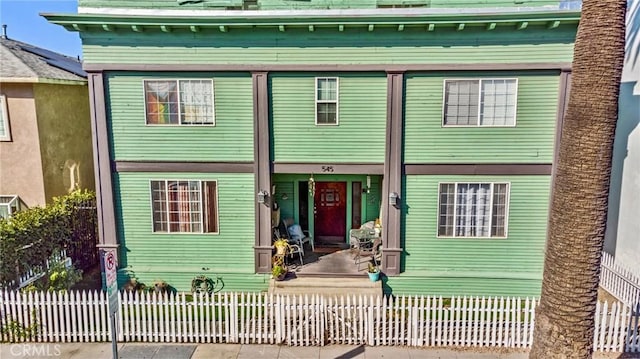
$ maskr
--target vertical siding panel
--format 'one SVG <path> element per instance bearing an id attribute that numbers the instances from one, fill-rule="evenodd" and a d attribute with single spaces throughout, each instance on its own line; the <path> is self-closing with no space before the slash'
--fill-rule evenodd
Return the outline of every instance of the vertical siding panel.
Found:
<path id="1" fill-rule="evenodd" d="M 236 287 L 258 290 L 264 289 L 263 277 L 247 274 L 254 270 L 254 258 L 252 250 L 238 251 L 237 248 L 250 248 L 254 243 L 254 175 L 250 173 L 235 174 L 225 173 L 119 172 L 114 179 L 114 185 L 117 189 L 116 199 L 116 211 L 120 213 L 118 229 L 121 242 L 130 252 L 127 258 L 127 265 L 139 281 L 150 283 L 160 278 L 173 285 L 180 291 L 191 289 L 189 284 L 192 278 L 202 271 L 202 267 L 209 267 L 212 272 L 226 272 L 224 279 L 226 283 L 234 283 Z M 182 234 L 153 233 L 151 227 L 152 219 L 150 185 L 150 179 L 197 180 L 214 180 L 218 182 L 219 234 L 201 233 Z M 181 250 L 176 253 L 175 246 L 179 242 Z M 227 253 L 235 253 L 232 257 Z"/>
<path id="2" fill-rule="evenodd" d="M 404 247 L 411 251 L 411 258 L 407 259 L 403 276 L 393 278 L 394 292 L 452 296 L 461 295 L 481 295 L 538 296 L 543 265 L 543 257 L 539 255 L 544 249 L 550 188 L 550 176 L 542 175 L 535 176 L 523 175 L 519 176 L 449 175 L 407 175 L 404 179 L 403 189 L 406 206 L 411 209 L 405 214 Z M 507 238 L 442 238 L 437 236 L 439 182 L 505 182 L 510 184 Z M 429 273 L 429 280 L 425 281 L 425 273 Z"/>
<path id="3" fill-rule="evenodd" d="M 201 161 L 253 161 L 253 133 L 252 84 L 250 74 L 212 74 L 204 75 L 197 73 L 169 73 L 111 72 L 106 77 L 109 104 L 107 108 L 112 134 L 113 153 L 115 160 Z M 213 79 L 214 87 L 214 98 L 215 126 L 172 126 L 146 125 L 143 79 L 171 79 L 186 78 L 196 78 Z M 206 141 L 198 140 L 202 138 L 211 139 Z"/>
<path id="4" fill-rule="evenodd" d="M 297 73 L 290 74 L 276 73 L 270 76 L 272 91 L 273 129 L 275 135 L 273 139 L 274 157 L 275 162 L 324 162 L 355 162 L 384 163 L 385 130 L 386 122 L 386 100 L 387 80 L 383 73 L 370 74 L 364 73 L 339 73 L 335 74 Z M 315 76 L 335 76 L 339 78 L 339 125 L 315 126 Z"/>
<path id="5" fill-rule="evenodd" d="M 408 75 L 406 80 L 405 161 L 411 163 L 551 163 L 553 156 L 554 138 L 558 99 L 559 72 L 550 71 L 536 73 L 514 72 L 506 74 L 486 72 L 461 73 L 438 73 L 426 75 Z M 516 122 L 516 127 L 442 127 L 443 90 L 444 80 L 456 78 L 518 78 L 518 92 Z M 473 146 L 468 145 L 471 140 Z M 502 139 L 496 142 L 496 138 Z"/>

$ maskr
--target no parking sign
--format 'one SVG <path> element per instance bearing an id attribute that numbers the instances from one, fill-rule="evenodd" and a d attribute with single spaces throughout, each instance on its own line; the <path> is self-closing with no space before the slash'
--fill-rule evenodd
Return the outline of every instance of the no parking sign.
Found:
<path id="1" fill-rule="evenodd" d="M 118 298 L 117 275 L 117 267 L 114 252 L 110 251 L 105 253 L 104 261 L 105 271 L 106 283 L 109 306 L 109 313 L 113 314 L 117 312 L 118 306 Z"/>

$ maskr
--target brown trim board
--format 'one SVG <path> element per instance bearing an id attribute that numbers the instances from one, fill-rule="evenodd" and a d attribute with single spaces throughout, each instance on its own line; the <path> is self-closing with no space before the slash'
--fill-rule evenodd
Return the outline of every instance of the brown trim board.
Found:
<path id="1" fill-rule="evenodd" d="M 551 208 L 554 198 L 554 192 L 556 177 L 556 170 L 557 172 L 556 164 L 558 164 L 560 143 L 563 131 L 564 121 L 565 116 L 568 105 L 571 86 L 572 75 L 571 71 L 563 71 L 560 75 L 560 83 L 558 97 L 558 101 L 554 145 L 553 164 L 551 176 L 551 189 L 549 200 L 548 215 L 550 216 L 552 212 Z M 547 247 L 547 242 L 545 242 L 545 252 Z M 546 231 L 550 231 L 549 227 Z"/>
<path id="2" fill-rule="evenodd" d="M 559 150 L 560 140 L 562 135 L 563 125 L 565 115 L 568 105 L 569 96 L 571 85 L 571 72 L 563 71 L 560 76 L 560 85 L 558 97 L 558 101 L 556 121 L 556 131 L 554 145 L 554 157 L 553 164 L 557 163 L 557 161 L 559 154 Z"/>
<path id="3" fill-rule="evenodd" d="M 388 72 L 387 77 L 387 114 L 384 175 L 382 194 L 382 201 L 383 215 L 382 222 L 383 234 L 382 271 L 388 275 L 398 275 L 401 270 L 401 257 L 402 253 L 400 233 L 401 229 L 401 223 L 402 205 L 391 205 L 389 199 L 391 193 L 397 193 L 402 204 L 402 156 L 403 134 L 403 102 L 404 73 Z"/>
<path id="4" fill-rule="evenodd" d="M 552 164 L 404 164 L 404 173 L 407 175 L 552 175 Z"/>
<path id="5" fill-rule="evenodd" d="M 319 174 L 360 174 L 383 175 L 384 164 L 340 163 L 324 163 L 320 164 L 312 163 L 274 163 L 273 168 L 273 173 L 290 174 L 308 173 Z"/>
<path id="6" fill-rule="evenodd" d="M 268 65 L 254 64 L 145 64 L 119 63 L 84 63 L 83 68 L 86 72 L 103 71 L 180 71 L 235 72 L 304 72 L 308 71 L 319 72 L 372 72 L 377 71 L 382 72 L 397 73 L 413 71 L 507 71 L 530 70 L 552 70 L 565 71 L 571 69 L 571 62 L 558 62 L 528 63 L 472 63 L 458 64 L 446 63 L 424 64 L 366 64 L 362 65 L 346 64 L 272 64 Z"/>
<path id="7" fill-rule="evenodd" d="M 105 250 L 113 250 L 118 247 L 116 232 L 115 208 L 114 204 L 108 133 L 107 129 L 104 81 L 102 73 L 92 73 L 88 75 L 88 81 L 90 104 L 92 137 L 95 179 L 96 183 L 96 200 L 98 219 L 98 233 L 100 246 L 106 248 Z"/>
<path id="8" fill-rule="evenodd" d="M 253 162 L 172 162 L 150 161 L 115 161 L 112 166 L 116 172 L 183 172 L 206 173 L 254 173 L 254 166 Z"/>
<path id="9" fill-rule="evenodd" d="M 254 196 L 255 200 L 255 233 L 254 256 L 254 266 L 256 273 L 269 273 L 271 269 L 271 255 L 272 251 L 271 244 L 271 206 L 269 198 L 263 203 L 258 203 L 257 198 L 258 191 L 266 191 L 270 197 L 271 186 L 270 140 L 269 127 L 269 105 L 268 72 L 253 72 L 252 77 L 254 132 L 254 162 L 253 167 L 255 178 Z"/>

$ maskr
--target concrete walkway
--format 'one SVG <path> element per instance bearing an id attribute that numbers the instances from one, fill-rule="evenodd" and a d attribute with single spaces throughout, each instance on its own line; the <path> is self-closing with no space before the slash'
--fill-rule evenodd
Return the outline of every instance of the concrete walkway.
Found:
<path id="1" fill-rule="evenodd" d="M 414 359 L 528 359 L 528 352 L 524 350 L 509 350 L 502 348 L 492 350 L 485 348 L 462 349 L 458 348 L 443 349 L 429 348 L 390 347 L 377 347 L 334 345 L 322 347 L 293 347 L 273 345 L 207 344 L 167 344 L 128 343 L 119 345 L 119 358 L 126 359 L 249 359 L 260 358 L 299 359 L 369 359 L 373 358 Z M 32 343 L 12 344 L 2 343 L 0 347 L 0 359 L 12 358 L 47 359 L 53 358 L 66 359 L 112 359 L 111 343 Z M 599 359 L 640 358 L 640 353 L 633 355 L 622 355 L 618 353 L 598 353 L 593 357 Z"/>

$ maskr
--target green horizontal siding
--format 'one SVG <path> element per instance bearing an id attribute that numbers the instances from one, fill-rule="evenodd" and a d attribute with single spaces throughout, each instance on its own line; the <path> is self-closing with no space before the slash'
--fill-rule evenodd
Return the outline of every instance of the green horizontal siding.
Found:
<path id="1" fill-rule="evenodd" d="M 155 271 L 140 272 L 136 273 L 124 269 L 118 270 L 118 283 L 121 288 L 134 277 L 139 282 L 148 286 L 153 285 L 155 281 L 160 280 L 166 281 L 169 285 L 179 291 L 191 292 L 191 282 L 195 276 L 192 271 L 188 271 L 180 272 L 181 267 L 172 268 L 168 268 Z M 231 291 L 266 291 L 269 286 L 270 274 L 245 274 L 229 273 L 221 275 L 211 270 L 207 271 L 200 271 L 197 275 L 204 275 L 209 277 L 214 280 L 219 276 L 221 279 L 216 290 L 220 287 L 222 292 Z M 176 282 L 180 285 L 175 287 Z"/>
<path id="2" fill-rule="evenodd" d="M 559 87 L 559 73 L 451 73 L 447 74 L 439 73 L 431 75 L 408 75 L 406 81 L 405 150 L 404 154 L 406 163 L 551 163 L 553 159 L 554 143 Z M 444 79 L 467 78 L 491 78 L 494 77 L 518 78 L 518 93 L 516 121 L 516 127 L 442 127 Z"/>
<path id="3" fill-rule="evenodd" d="M 114 72 L 107 75 L 108 118 L 110 125 L 113 156 L 114 160 L 200 161 L 253 161 L 253 108 L 252 81 L 249 74 L 176 73 L 126 73 Z M 214 98 L 215 126 L 146 126 L 143 80 L 159 78 L 211 78 L 214 83 Z"/>
<path id="4" fill-rule="evenodd" d="M 397 277 L 389 277 L 386 288 L 383 288 L 385 294 L 402 295 L 400 294 L 423 295 L 439 295 L 446 297 L 467 295 L 488 296 L 507 296 L 530 297 L 540 297 L 541 289 L 541 274 L 539 279 L 522 279 L 486 278 L 445 277 L 420 275 L 416 276 L 402 274 Z"/>
<path id="5" fill-rule="evenodd" d="M 386 116 L 386 100 L 387 80 L 385 74 L 335 74 L 339 79 L 339 125 L 315 125 L 315 74 L 275 74 L 270 79 L 271 88 L 274 160 L 278 162 L 317 162 L 322 163 L 335 162 L 383 163 L 384 159 Z M 321 76 L 335 76 L 331 74 L 317 74 Z"/>
<path id="6" fill-rule="evenodd" d="M 225 282 L 225 289 L 233 288 L 247 290 L 257 290 L 264 289 L 262 277 L 254 274 L 254 258 L 253 247 L 255 243 L 254 219 L 255 207 L 253 174 L 206 174 L 184 173 L 118 173 L 114 179 L 118 233 L 120 242 L 121 270 L 146 282 L 161 279 L 179 290 L 187 290 L 190 286 L 190 280 L 198 274 L 219 275 Z M 150 179 L 183 179 L 218 180 L 219 226 L 219 234 L 165 234 L 152 232 L 152 218 L 149 183 Z M 244 278 L 238 283 L 233 281 L 238 278 Z M 201 268 L 210 268 L 206 272 Z"/>
<path id="7" fill-rule="evenodd" d="M 259 9 L 264 10 L 295 9 L 357 9 L 376 8 L 376 0 L 311 0 L 301 1 L 279 0 L 258 0 Z"/>
<path id="8" fill-rule="evenodd" d="M 412 175 L 406 177 L 403 191 L 405 200 L 403 222 L 404 272 L 398 277 L 391 278 L 388 284 L 394 291 L 428 294 L 457 295 L 462 294 L 485 295 L 505 294 L 538 296 L 542 274 L 550 188 L 550 176 L 424 176 Z M 459 182 L 510 182 L 510 194 L 507 238 L 437 238 L 438 197 L 438 183 Z"/>
<path id="9" fill-rule="evenodd" d="M 262 10 L 285 9 L 360 9 L 375 8 L 379 5 L 421 5 L 425 7 L 452 8 L 467 7 L 502 7 L 558 5 L 559 1 L 537 0 L 510 1 L 504 0 L 477 0 L 473 1 L 465 0 L 308 0 L 304 1 L 270 0 L 257 0 L 257 8 Z M 234 7 L 243 6 L 243 0 L 208 0 L 201 2 L 179 4 L 177 0 L 138 0 L 134 1 L 118 0 L 78 0 L 79 6 L 84 7 L 144 8 L 165 9 L 200 9 Z"/>
<path id="10" fill-rule="evenodd" d="M 375 220 L 376 218 L 380 218 L 381 201 L 382 187 L 382 176 L 371 176 L 371 188 L 369 189 L 369 193 L 363 194 L 364 199 L 366 202 L 365 210 L 364 211 L 362 221 L 364 223 Z M 366 188 L 366 181 L 363 185 L 363 188 Z"/>
<path id="11" fill-rule="evenodd" d="M 466 30 L 461 32 L 451 28 L 428 32 L 424 26 L 414 28 L 408 27 L 402 33 L 390 28 L 370 32 L 365 28 L 345 28 L 343 32 L 338 32 L 336 28 L 320 28 L 310 33 L 307 28 L 291 28 L 282 33 L 275 28 L 271 31 L 263 29 L 234 29 L 222 34 L 217 28 L 196 33 L 175 31 L 170 33 L 150 32 L 142 34 L 82 33 L 84 63 L 191 64 L 252 64 L 256 65 L 285 64 L 429 64 L 437 63 L 462 64 L 474 63 L 572 62 L 575 26 L 561 26 L 553 31 L 533 26 L 522 31 L 515 31 L 510 27 L 487 31 L 483 28 Z"/>
<path id="12" fill-rule="evenodd" d="M 83 7 L 137 8 L 167 9 L 186 9 L 190 10 L 203 9 L 212 9 L 221 8 L 223 9 L 230 6 L 242 6 L 244 0 L 207 0 L 203 2 L 185 2 L 184 4 L 180 5 L 178 0 L 116 0 L 78 0 L 78 6 Z"/>
<path id="13" fill-rule="evenodd" d="M 276 186 L 275 200 L 278 204 L 280 208 L 280 219 L 292 218 L 296 218 L 295 207 L 296 207 L 295 200 L 295 193 L 294 186 L 297 185 L 297 182 L 289 181 L 275 181 L 271 184 Z M 283 195 L 286 195 L 286 199 L 282 199 Z"/>

